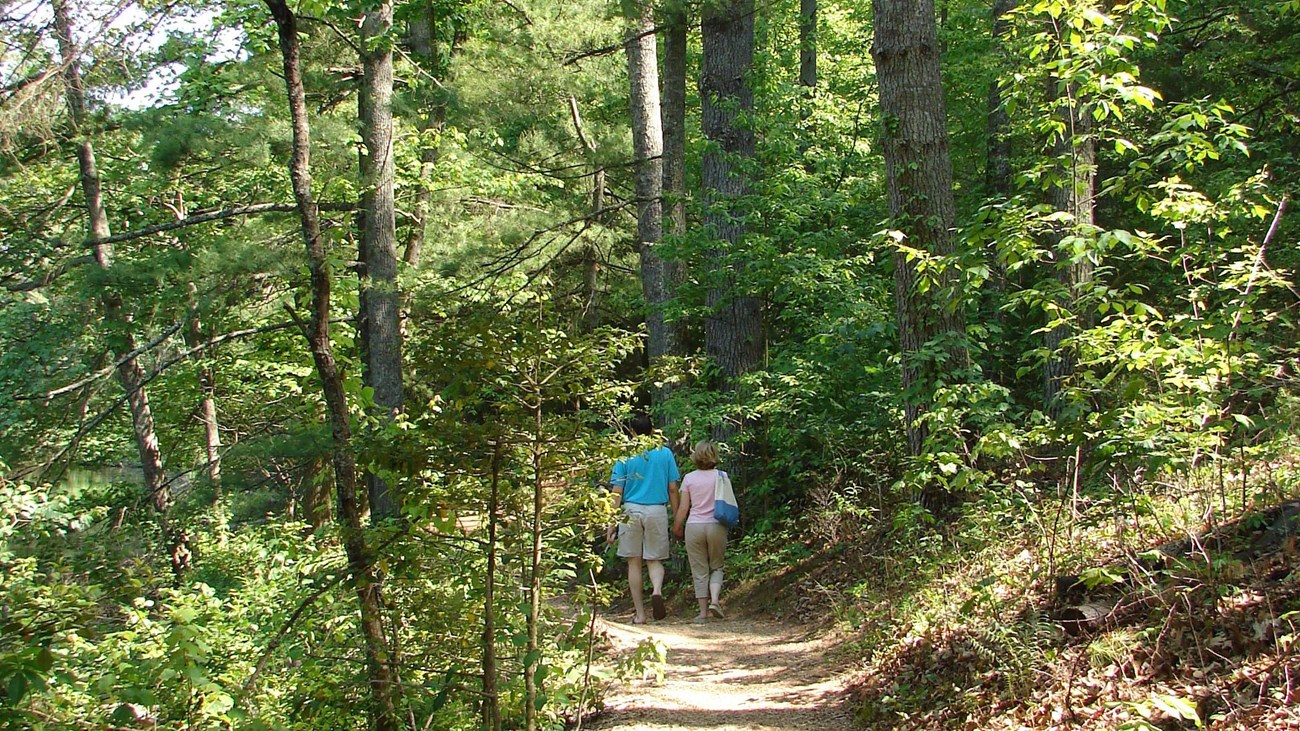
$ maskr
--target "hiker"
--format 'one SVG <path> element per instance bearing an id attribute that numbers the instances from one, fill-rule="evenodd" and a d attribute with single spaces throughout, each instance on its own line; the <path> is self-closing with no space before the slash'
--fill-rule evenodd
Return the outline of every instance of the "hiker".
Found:
<path id="1" fill-rule="evenodd" d="M 643 595 L 642 564 L 646 565 L 652 587 L 651 604 L 653 617 L 658 621 L 666 617 L 666 607 L 662 594 L 664 575 L 663 561 L 669 557 L 669 515 L 677 511 L 679 472 L 674 455 L 667 446 L 661 445 L 636 455 L 620 460 L 614 465 L 610 480 L 612 490 L 616 497 L 615 508 L 622 507 L 623 519 L 617 527 L 618 555 L 627 560 L 629 586 L 635 609 L 634 624 L 645 624 L 646 618 Z M 630 425 L 633 433 L 638 436 L 650 436 L 654 431 L 649 416 L 642 414 L 633 418 Z M 613 542 L 615 526 L 607 530 L 607 542 Z"/>
<path id="2" fill-rule="evenodd" d="M 697 469 L 687 474 L 681 481 L 681 497 L 675 514 L 673 531 L 676 536 L 684 539 L 699 610 L 695 623 L 705 623 L 711 614 L 719 619 L 726 618 L 719 601 L 723 578 L 724 553 L 727 541 L 727 528 L 714 518 L 714 504 L 719 458 L 716 446 L 712 441 L 699 441 L 689 457 Z"/>

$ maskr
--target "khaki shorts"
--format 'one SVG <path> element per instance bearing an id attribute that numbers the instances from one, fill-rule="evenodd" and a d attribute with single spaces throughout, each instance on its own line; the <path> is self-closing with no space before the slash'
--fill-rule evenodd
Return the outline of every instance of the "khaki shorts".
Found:
<path id="1" fill-rule="evenodd" d="M 669 532 L 667 509 L 662 505 L 646 505 L 626 503 L 622 505 L 624 512 L 624 520 L 619 526 L 618 555 L 623 558 L 640 557 L 647 560 L 663 560 L 669 558 Z"/>

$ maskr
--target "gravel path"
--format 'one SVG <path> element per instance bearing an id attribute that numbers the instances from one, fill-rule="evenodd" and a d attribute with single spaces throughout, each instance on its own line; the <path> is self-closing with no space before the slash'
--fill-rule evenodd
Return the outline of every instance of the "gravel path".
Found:
<path id="1" fill-rule="evenodd" d="M 664 682 L 659 685 L 654 677 L 614 688 L 607 700 L 606 712 L 584 728 L 603 731 L 647 731 L 669 729 L 708 729 L 712 731 L 806 731 L 851 728 L 851 717 L 840 692 L 851 668 L 836 662 L 830 651 L 834 643 L 827 637 L 811 636 L 806 628 L 741 618 L 715 621 L 702 626 L 676 619 L 636 626 L 618 621 L 601 623 L 618 654 L 630 652 L 640 641 L 653 636 L 668 648 Z"/>

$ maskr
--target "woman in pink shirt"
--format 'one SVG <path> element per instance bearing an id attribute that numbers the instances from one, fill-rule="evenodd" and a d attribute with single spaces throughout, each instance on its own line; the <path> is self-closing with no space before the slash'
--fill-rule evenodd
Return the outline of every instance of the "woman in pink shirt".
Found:
<path id="1" fill-rule="evenodd" d="M 716 446 L 711 441 L 701 441 L 695 445 L 690 457 L 697 469 L 684 476 L 681 481 L 679 502 L 674 521 L 674 534 L 679 538 L 684 538 L 700 613 L 694 620 L 700 623 L 706 622 L 711 614 L 721 619 L 725 616 L 719 603 L 723 577 L 723 564 L 728 530 L 713 518 L 715 485 L 718 473 L 716 467 L 719 462 Z"/>

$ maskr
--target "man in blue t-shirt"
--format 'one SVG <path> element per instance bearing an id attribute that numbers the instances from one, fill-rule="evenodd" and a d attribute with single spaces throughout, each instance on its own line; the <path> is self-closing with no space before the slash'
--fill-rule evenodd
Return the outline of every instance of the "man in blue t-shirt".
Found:
<path id="1" fill-rule="evenodd" d="M 678 491 L 679 471 L 673 454 L 665 445 L 619 461 L 613 467 L 610 482 L 616 498 L 615 507 L 622 507 L 624 521 L 617 526 L 618 555 L 627 560 L 629 585 L 635 609 L 634 624 L 645 624 L 646 616 L 643 597 L 642 564 L 646 564 L 652 587 L 651 605 L 654 618 L 660 620 L 666 616 L 666 608 L 662 595 L 664 572 L 663 560 L 669 557 L 669 516 L 676 513 L 679 496 Z M 653 434 L 652 423 L 647 415 L 638 415 L 631 421 L 631 429 L 638 437 Z M 615 528 L 610 527 L 606 540 L 613 542 Z"/>

